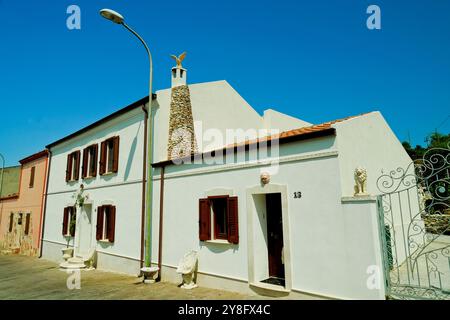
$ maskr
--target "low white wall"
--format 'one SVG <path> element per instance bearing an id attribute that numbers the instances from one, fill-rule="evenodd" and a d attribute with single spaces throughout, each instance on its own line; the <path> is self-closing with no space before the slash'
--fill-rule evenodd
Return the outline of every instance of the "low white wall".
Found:
<path id="1" fill-rule="evenodd" d="M 383 257 L 378 218 L 377 200 L 373 197 L 351 197 L 342 199 L 342 208 L 344 223 L 346 248 L 345 246 L 347 267 L 347 287 L 352 288 L 351 295 L 347 298 L 356 299 L 385 299 L 385 279 L 383 267 Z"/>
<path id="2" fill-rule="evenodd" d="M 102 252 L 97 251 L 97 270 L 110 271 L 132 275 L 140 275 L 140 261 L 133 258 L 113 255 Z M 44 240 L 43 245 L 43 252 L 42 259 L 43 259 L 59 263 L 63 262 L 62 253 L 61 249 L 66 248 L 66 244 L 47 241 Z"/>

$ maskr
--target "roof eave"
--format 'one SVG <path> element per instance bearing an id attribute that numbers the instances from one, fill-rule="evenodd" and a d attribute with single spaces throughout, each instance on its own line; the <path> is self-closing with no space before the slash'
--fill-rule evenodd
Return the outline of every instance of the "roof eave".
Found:
<path id="1" fill-rule="evenodd" d="M 212 150 L 207 152 L 192 154 L 186 157 L 161 161 L 157 163 L 153 163 L 151 166 L 155 168 L 162 167 L 172 164 L 175 160 L 183 163 L 187 160 L 193 161 L 195 159 L 202 158 L 205 154 L 209 155 L 212 153 L 220 152 L 224 152 L 230 149 L 234 149 L 233 151 L 235 154 L 240 147 L 241 150 L 244 146 L 246 151 L 248 150 L 251 145 L 254 145 L 260 142 L 264 142 L 268 141 L 270 145 L 270 140 L 262 140 L 249 143 L 243 143 L 239 145 L 221 148 L 216 150 Z M 327 136 L 336 135 L 336 129 L 331 127 L 329 128 L 318 131 L 285 137 L 281 137 L 279 140 L 279 144 L 282 144 L 297 141 L 308 140 L 322 137 Z"/>

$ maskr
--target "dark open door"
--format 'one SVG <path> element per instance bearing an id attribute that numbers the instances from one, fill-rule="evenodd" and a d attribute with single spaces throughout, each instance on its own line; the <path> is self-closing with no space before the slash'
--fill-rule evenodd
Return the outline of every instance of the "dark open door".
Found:
<path id="1" fill-rule="evenodd" d="M 285 273 L 282 255 L 283 245 L 283 229 L 282 218 L 281 193 L 274 193 L 272 194 L 267 194 L 266 197 L 267 223 L 268 249 L 269 277 L 273 277 L 281 279 L 285 279 Z"/>

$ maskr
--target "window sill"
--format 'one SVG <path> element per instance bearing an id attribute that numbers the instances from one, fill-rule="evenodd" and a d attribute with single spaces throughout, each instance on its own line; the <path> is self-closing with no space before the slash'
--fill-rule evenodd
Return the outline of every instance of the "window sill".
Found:
<path id="1" fill-rule="evenodd" d="M 107 239 L 101 239 L 103 240 L 98 240 L 98 242 L 110 244 L 112 244 L 112 242 L 111 242 Z"/>
<path id="2" fill-rule="evenodd" d="M 100 175 L 103 177 L 105 177 L 115 175 L 118 173 L 116 172 L 108 172 Z"/>
<path id="3" fill-rule="evenodd" d="M 81 179 L 85 180 L 92 180 L 96 178 L 96 176 L 88 176 Z"/>
<path id="4" fill-rule="evenodd" d="M 221 244 L 231 244 L 228 240 L 220 239 L 216 239 L 212 240 L 209 240 L 205 241 L 206 243 Z"/>

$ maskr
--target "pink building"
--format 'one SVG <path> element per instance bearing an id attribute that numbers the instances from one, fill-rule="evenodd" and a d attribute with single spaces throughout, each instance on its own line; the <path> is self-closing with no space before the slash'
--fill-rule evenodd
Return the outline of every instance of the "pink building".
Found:
<path id="1" fill-rule="evenodd" d="M 20 161 L 21 169 L 19 187 L 19 193 L 13 197 L 5 198 L 0 199 L 0 247 L 3 251 L 33 256 L 38 254 L 39 250 L 42 230 L 43 214 L 44 197 L 46 185 L 46 176 L 48 161 L 48 152 L 44 150 Z"/>

